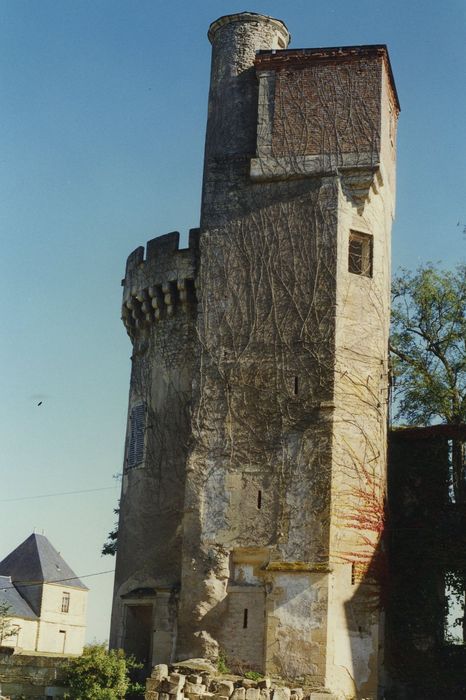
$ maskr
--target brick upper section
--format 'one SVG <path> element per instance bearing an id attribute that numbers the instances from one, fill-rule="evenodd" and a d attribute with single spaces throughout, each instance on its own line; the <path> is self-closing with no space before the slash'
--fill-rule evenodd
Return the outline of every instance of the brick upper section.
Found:
<path id="1" fill-rule="evenodd" d="M 338 154 L 373 154 L 374 163 L 378 158 L 381 149 L 382 93 L 383 73 L 387 74 L 394 113 L 400 110 L 391 73 L 386 46 L 370 46 L 321 49 L 288 50 L 273 52 L 262 52 L 257 55 L 255 64 L 259 77 L 273 75 L 273 105 L 269 154 L 274 157 L 301 155 Z"/>
<path id="2" fill-rule="evenodd" d="M 388 52 L 388 47 L 384 44 L 373 45 L 319 48 L 293 49 L 274 51 L 259 51 L 256 57 L 255 64 L 257 71 L 270 70 L 296 69 L 309 67 L 309 63 L 330 64 L 334 66 L 338 63 L 347 63 L 364 58 L 369 58 L 373 59 L 379 57 L 383 60 L 388 74 L 393 95 L 393 99 L 398 111 L 401 110 Z"/>

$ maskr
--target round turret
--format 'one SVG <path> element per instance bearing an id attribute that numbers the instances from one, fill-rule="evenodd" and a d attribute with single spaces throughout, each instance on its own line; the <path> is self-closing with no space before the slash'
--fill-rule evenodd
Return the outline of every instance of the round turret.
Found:
<path id="1" fill-rule="evenodd" d="M 290 34 L 283 22 L 266 16 L 252 13 L 241 13 L 222 17 L 210 25 L 208 36 L 212 44 L 212 62 L 208 120 L 206 142 L 206 157 L 236 154 L 251 155 L 255 153 L 258 87 L 254 66 L 256 52 L 260 50 L 275 50 L 287 48 Z"/>
<path id="2" fill-rule="evenodd" d="M 257 114 L 258 108 L 258 84 L 254 64 L 257 52 L 263 50 L 276 51 L 287 48 L 290 36 L 285 24 L 279 20 L 263 15 L 247 12 L 220 17 L 210 25 L 208 37 L 212 45 L 212 58 L 205 154 L 204 181 L 201 226 L 208 226 L 218 219 L 211 215 L 212 207 L 215 211 L 228 194 L 230 187 L 235 188 L 249 167 L 249 159 L 256 153 Z"/>
<path id="3" fill-rule="evenodd" d="M 261 14 L 250 12 L 245 12 L 222 16 L 210 24 L 208 32 L 209 41 L 214 44 L 218 30 L 229 25 L 238 24 L 232 29 L 243 32 L 246 25 L 250 24 L 252 29 L 260 43 L 267 42 L 267 45 L 258 45 L 256 50 L 263 49 L 282 49 L 286 48 L 291 38 L 288 30 L 283 21 Z M 270 33 L 263 31 L 266 26 L 270 29 Z"/>

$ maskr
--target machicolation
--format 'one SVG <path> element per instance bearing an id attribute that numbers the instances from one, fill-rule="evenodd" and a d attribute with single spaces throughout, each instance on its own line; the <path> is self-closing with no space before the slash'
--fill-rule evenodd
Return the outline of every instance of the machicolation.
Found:
<path id="1" fill-rule="evenodd" d="M 147 243 L 145 258 L 143 246 L 139 247 L 128 257 L 125 277 L 122 283 L 124 289 L 122 311 L 122 319 L 131 338 L 138 331 L 148 327 L 152 323 L 173 317 L 178 311 L 188 314 L 194 314 L 196 302 L 195 282 L 197 271 L 199 247 L 199 229 L 191 229 L 189 233 L 189 248 L 179 248 L 179 232 L 172 232 L 153 239 Z"/>

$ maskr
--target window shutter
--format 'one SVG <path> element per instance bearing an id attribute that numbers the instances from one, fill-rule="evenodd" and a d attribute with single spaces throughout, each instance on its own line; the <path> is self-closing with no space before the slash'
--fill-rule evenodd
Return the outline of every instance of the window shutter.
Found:
<path id="1" fill-rule="evenodd" d="M 133 407 L 130 414 L 130 433 L 127 457 L 127 468 L 134 467 L 143 462 L 144 452 L 145 422 L 145 408 L 144 404 L 140 404 Z"/>

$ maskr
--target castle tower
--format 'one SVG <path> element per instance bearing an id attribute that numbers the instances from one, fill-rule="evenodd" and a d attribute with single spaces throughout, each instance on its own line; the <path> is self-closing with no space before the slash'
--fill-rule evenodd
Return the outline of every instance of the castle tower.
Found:
<path id="1" fill-rule="evenodd" d="M 139 599 L 152 609 L 152 661 L 224 654 L 230 663 L 309 680 L 341 697 L 376 697 L 379 637 L 378 584 L 383 583 L 382 533 L 385 474 L 390 257 L 390 232 L 394 209 L 396 122 L 399 108 L 385 45 L 287 50 L 289 35 L 283 22 L 251 13 L 222 17 L 211 25 L 208 35 L 213 47 L 199 245 L 159 255 L 156 238 L 142 263 L 142 251 L 133 255 L 125 281 L 125 308 L 134 342 L 128 450 L 131 459 L 134 406 L 158 405 L 146 426 L 141 465 L 125 469 L 113 625 L 130 651 L 124 618 Z M 153 320 L 158 287 L 167 295 L 180 284 L 191 301 L 184 306 L 177 302 Z M 168 515 L 157 499 L 162 481 L 170 506 Z"/>
<path id="2" fill-rule="evenodd" d="M 196 339 L 195 317 L 196 299 L 194 283 L 197 267 L 198 229 L 190 231 L 189 248 L 179 250 L 179 232 L 173 232 L 149 241 L 145 249 L 139 246 L 128 258 L 123 286 L 122 318 L 133 345 L 127 431 L 121 492 L 114 594 L 110 644 L 133 654 L 149 668 L 153 659 L 164 661 L 170 658 L 176 626 L 176 597 L 181 575 L 182 523 L 186 465 L 191 433 L 190 410 Z"/>

